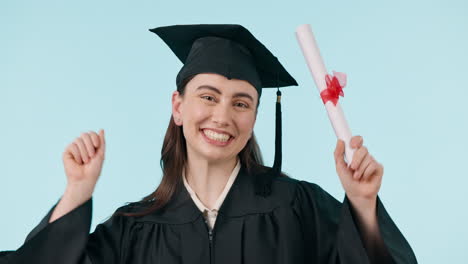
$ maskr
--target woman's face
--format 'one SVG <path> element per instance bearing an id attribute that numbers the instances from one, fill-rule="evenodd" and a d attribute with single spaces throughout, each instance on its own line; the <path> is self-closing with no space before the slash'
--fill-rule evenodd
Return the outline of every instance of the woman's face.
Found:
<path id="1" fill-rule="evenodd" d="M 177 90 L 173 93 L 172 102 L 174 119 L 177 125 L 182 125 L 187 145 L 188 159 L 203 159 L 213 162 L 227 161 L 235 158 L 244 147 L 252 134 L 256 118 L 258 94 L 255 88 L 246 81 L 235 79 L 229 80 L 221 75 L 210 73 L 203 73 L 195 76 L 186 86 L 182 97 Z"/>

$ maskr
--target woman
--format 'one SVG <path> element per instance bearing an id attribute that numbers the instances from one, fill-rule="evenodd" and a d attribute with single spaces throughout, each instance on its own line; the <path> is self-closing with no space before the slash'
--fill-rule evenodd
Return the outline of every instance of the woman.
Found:
<path id="1" fill-rule="evenodd" d="M 105 154 L 105 131 L 84 133 L 66 148 L 63 158 L 68 184 L 63 196 L 42 221 L 29 235 L 24 245 L 3 258 L 10 263 L 264 263 L 417 263 L 412 250 L 385 210 L 377 195 L 382 181 L 383 167 L 370 154 L 359 136 L 352 138 L 351 144 L 356 150 L 350 167 L 343 159 L 344 143 L 338 140 L 335 151 L 336 170 L 346 194 L 342 205 L 317 185 L 288 177 L 280 173 L 280 151 L 275 154 L 275 165 L 271 168 L 263 166 L 260 153 L 253 133 L 262 88 L 288 86 L 297 84 L 270 52 L 244 28 L 238 25 L 188 25 L 163 27 L 152 30 L 166 42 L 184 64 L 177 77 L 177 89 L 172 95 L 172 115 L 163 145 L 161 161 L 163 178 L 159 187 L 141 201 L 120 207 L 113 216 L 89 235 L 92 206 L 92 195 L 101 171 Z"/>

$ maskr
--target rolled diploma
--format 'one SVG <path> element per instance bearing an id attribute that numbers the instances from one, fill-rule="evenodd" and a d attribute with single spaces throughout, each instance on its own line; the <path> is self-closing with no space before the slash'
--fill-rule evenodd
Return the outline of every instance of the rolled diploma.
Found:
<path id="1" fill-rule="evenodd" d="M 319 93 L 326 89 L 327 89 L 325 77 L 327 72 L 313 33 L 309 24 L 302 24 L 296 30 L 296 36 L 308 66 L 319 92 Z M 331 123 L 337 137 L 345 142 L 345 156 L 348 166 L 351 164 L 354 151 L 350 146 L 350 141 L 352 136 L 351 131 L 345 118 L 344 113 L 338 101 L 336 107 L 331 101 L 327 101 L 325 105 Z"/>

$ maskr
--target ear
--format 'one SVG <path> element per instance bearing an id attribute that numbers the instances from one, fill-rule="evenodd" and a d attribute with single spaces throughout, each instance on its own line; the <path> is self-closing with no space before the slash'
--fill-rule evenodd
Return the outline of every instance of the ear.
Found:
<path id="1" fill-rule="evenodd" d="M 172 95 L 172 113 L 174 121 L 177 126 L 181 126 L 183 122 L 182 121 L 182 97 L 179 92 L 180 91 L 174 91 Z"/>

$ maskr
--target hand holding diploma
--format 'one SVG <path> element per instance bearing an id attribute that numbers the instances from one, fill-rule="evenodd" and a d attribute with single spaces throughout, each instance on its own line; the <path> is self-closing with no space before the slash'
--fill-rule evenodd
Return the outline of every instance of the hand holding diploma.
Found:
<path id="1" fill-rule="evenodd" d="M 338 139 L 334 155 L 336 166 L 336 170 L 346 194 L 352 203 L 356 206 L 364 202 L 370 205 L 374 204 L 381 185 L 383 174 L 383 166 L 375 160 L 368 150 L 363 144 L 363 138 L 360 136 L 354 136 L 351 140 L 350 145 L 355 151 L 353 160 L 351 164 L 347 164 L 343 158 L 344 150 L 344 142 Z"/>
<path id="2" fill-rule="evenodd" d="M 296 36 L 302 51 L 326 109 L 338 140 L 335 152 L 336 171 L 339 176 L 344 189 L 352 204 L 356 207 L 358 212 L 368 215 L 375 213 L 375 209 L 377 194 L 380 188 L 383 174 L 383 167 L 369 154 L 367 149 L 363 144 L 363 139 L 359 136 L 352 137 L 351 132 L 339 103 L 339 97 L 344 96 L 343 89 L 346 84 L 346 74 L 337 72 L 333 72 L 333 76 L 328 74 L 316 42 L 315 38 L 309 25 L 305 24 L 298 27 L 296 31 Z M 342 158 L 346 156 L 346 161 Z"/>

